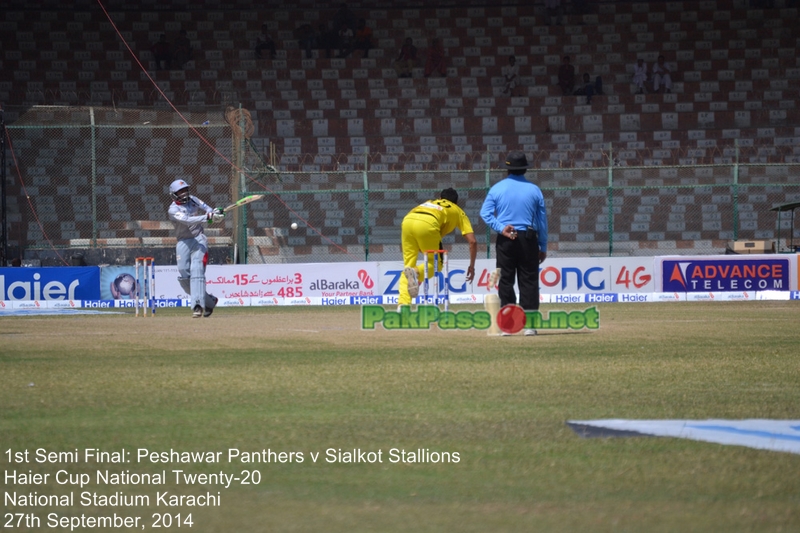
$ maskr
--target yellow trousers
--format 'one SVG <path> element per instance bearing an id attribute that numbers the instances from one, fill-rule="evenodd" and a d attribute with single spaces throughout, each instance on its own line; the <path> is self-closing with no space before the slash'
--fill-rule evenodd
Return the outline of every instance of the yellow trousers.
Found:
<path id="1" fill-rule="evenodd" d="M 436 219 L 428 215 L 411 213 L 403 219 L 401 230 L 401 242 L 404 267 L 416 268 L 419 282 L 422 287 L 424 268 L 423 264 L 417 264 L 418 254 L 428 250 L 438 250 L 441 240 L 440 228 Z M 408 291 L 408 284 L 405 276 L 401 274 L 399 282 L 399 305 L 411 305 L 411 297 Z M 432 255 L 424 259 L 428 264 L 428 278 L 432 277 L 434 273 L 434 260 Z M 437 260 L 441 262 L 437 253 Z"/>

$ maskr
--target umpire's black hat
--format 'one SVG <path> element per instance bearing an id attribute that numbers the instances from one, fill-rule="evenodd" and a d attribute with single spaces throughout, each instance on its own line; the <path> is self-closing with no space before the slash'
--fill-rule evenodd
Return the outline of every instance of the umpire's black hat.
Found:
<path id="1" fill-rule="evenodd" d="M 519 151 L 512 151 L 507 155 L 505 163 L 505 167 L 509 170 L 522 170 L 530 168 L 526 156 L 523 152 Z"/>

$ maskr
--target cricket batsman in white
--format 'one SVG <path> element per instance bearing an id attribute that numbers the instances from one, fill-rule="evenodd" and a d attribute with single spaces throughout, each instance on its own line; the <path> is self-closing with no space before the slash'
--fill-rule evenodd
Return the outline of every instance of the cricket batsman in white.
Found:
<path id="1" fill-rule="evenodd" d="M 190 194 L 188 182 L 179 179 L 172 182 L 170 186 L 170 194 L 173 200 L 168 211 L 168 215 L 176 230 L 176 257 L 179 274 L 178 280 L 183 290 L 189 295 L 194 318 L 210 317 L 219 298 L 206 293 L 205 271 L 208 260 L 208 240 L 204 233 L 204 225 L 224 219 L 224 211 L 220 208 L 212 208 L 196 197 Z"/>

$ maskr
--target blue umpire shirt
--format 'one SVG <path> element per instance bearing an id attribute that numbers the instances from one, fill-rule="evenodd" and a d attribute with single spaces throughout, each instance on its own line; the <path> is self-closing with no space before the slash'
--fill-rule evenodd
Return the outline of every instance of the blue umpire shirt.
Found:
<path id="1" fill-rule="evenodd" d="M 483 220 L 497 233 L 501 233 L 506 225 L 511 225 L 522 235 L 529 225 L 537 231 L 539 247 L 542 252 L 547 252 L 548 232 L 546 209 L 543 194 L 538 186 L 528 181 L 524 176 L 509 174 L 507 178 L 494 185 L 490 190 L 482 206 L 480 213 Z"/>

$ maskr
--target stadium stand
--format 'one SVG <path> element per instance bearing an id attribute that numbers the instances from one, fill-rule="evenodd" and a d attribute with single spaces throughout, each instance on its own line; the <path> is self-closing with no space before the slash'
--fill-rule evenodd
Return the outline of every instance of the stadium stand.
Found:
<path id="1" fill-rule="evenodd" d="M 327 190 L 326 171 L 355 169 L 367 152 L 375 169 L 398 171 L 381 175 L 377 188 L 435 189 L 441 185 L 432 170 L 463 169 L 468 162 L 457 155 L 491 153 L 496 166 L 500 155 L 519 147 L 531 154 L 539 168 L 556 170 L 545 186 L 582 187 L 604 180 L 611 146 L 615 165 L 627 167 L 729 163 L 737 157 L 748 163 L 778 164 L 800 162 L 798 9 L 794 2 L 777 0 L 775 10 L 754 9 L 744 0 L 715 0 L 656 2 L 596 2 L 589 14 L 567 14 L 567 26 L 545 26 L 543 6 L 536 3 L 485 6 L 474 2 L 445 2 L 434 8 L 418 2 L 349 2 L 373 30 L 377 45 L 369 57 L 328 58 L 318 49 L 307 59 L 294 36 L 294 26 L 305 23 L 315 26 L 327 16 L 314 1 L 274 2 L 266 13 L 247 2 L 129 2 L 104 2 L 114 24 L 137 56 L 133 58 L 96 2 L 84 0 L 69 9 L 12 0 L 0 25 L 3 40 L 2 69 L 11 75 L 0 81 L 0 101 L 4 102 L 6 122 L 12 125 L 29 106 L 94 106 L 142 112 L 171 109 L 167 99 L 180 108 L 202 113 L 239 105 L 251 111 L 258 140 L 275 144 L 281 171 L 314 172 L 309 186 Z M 200 148 L 194 139 L 183 139 L 179 153 L 164 151 L 157 134 L 138 132 L 136 139 L 121 139 L 103 168 L 103 192 L 112 218 L 94 231 L 108 244 L 169 244 L 168 228 L 155 221 L 163 218 L 163 185 L 153 169 L 159 165 L 172 175 L 201 173 L 205 184 L 199 195 L 221 200 L 226 196 L 228 168 L 219 161 L 201 170 L 193 162 Z M 707 198 L 703 187 L 719 182 L 715 169 L 691 168 L 667 172 L 634 170 L 620 182 L 643 187 L 613 200 L 619 240 L 631 242 L 630 253 L 646 253 L 650 247 L 718 244 L 729 237 L 717 224 L 726 198 Z M 607 223 L 601 210 L 590 217 L 593 190 L 558 190 L 553 199 L 555 250 L 603 248 Z M 50 178 L 73 146 L 67 140 L 62 146 L 40 148 L 33 171 L 38 205 L 51 207 L 57 194 L 73 194 L 71 220 L 43 221 L 64 242 L 85 234 L 90 216 L 85 187 L 78 179 L 59 190 Z M 335 224 L 339 231 L 332 243 L 357 248 L 363 245 L 359 198 L 342 194 L 335 201 L 296 200 L 296 208 L 321 224 Z M 449 60 L 447 77 L 423 77 L 424 56 L 410 78 L 398 79 L 391 62 L 406 37 L 411 37 L 422 55 L 433 37 L 441 38 Z M 181 69 L 157 71 L 148 49 L 161 33 L 175 34 L 186 28 L 195 56 Z M 587 105 L 583 96 L 563 96 L 555 81 L 563 55 L 571 55 L 576 72 L 602 76 L 604 94 Z M 674 73 L 672 93 L 635 94 L 630 74 L 637 57 L 652 65 L 661 53 Z M 253 210 L 258 223 L 251 238 L 265 256 L 274 253 L 273 229 L 286 221 L 268 214 L 281 209 L 267 205 Z M 761 203 L 793 201 L 792 195 L 753 189 L 744 205 L 755 205 L 747 226 L 766 232 L 772 219 L 760 213 Z M 500 69 L 508 55 L 515 55 L 520 65 L 522 96 L 504 97 Z M 388 190 L 387 197 L 372 205 L 374 223 L 394 228 L 404 213 Z M 266 22 L 278 44 L 276 58 L 256 60 L 251 45 Z M 704 230 L 690 233 L 682 229 L 681 206 L 703 202 Z M 296 255 L 327 245 L 317 236 L 305 235 L 288 239 Z M 667 184 L 698 186 L 686 194 L 653 194 L 649 188 Z M 483 177 L 462 179 L 456 172 L 449 179 L 456 187 L 482 187 Z M 397 237 L 380 231 L 371 236 L 377 250 Z M 798 181 L 785 167 L 770 170 L 772 179 Z M 150 163 L 129 169 L 134 152 L 144 152 Z M 477 205 L 481 193 L 467 193 L 468 203 Z M 567 213 L 585 208 L 578 220 Z"/>

